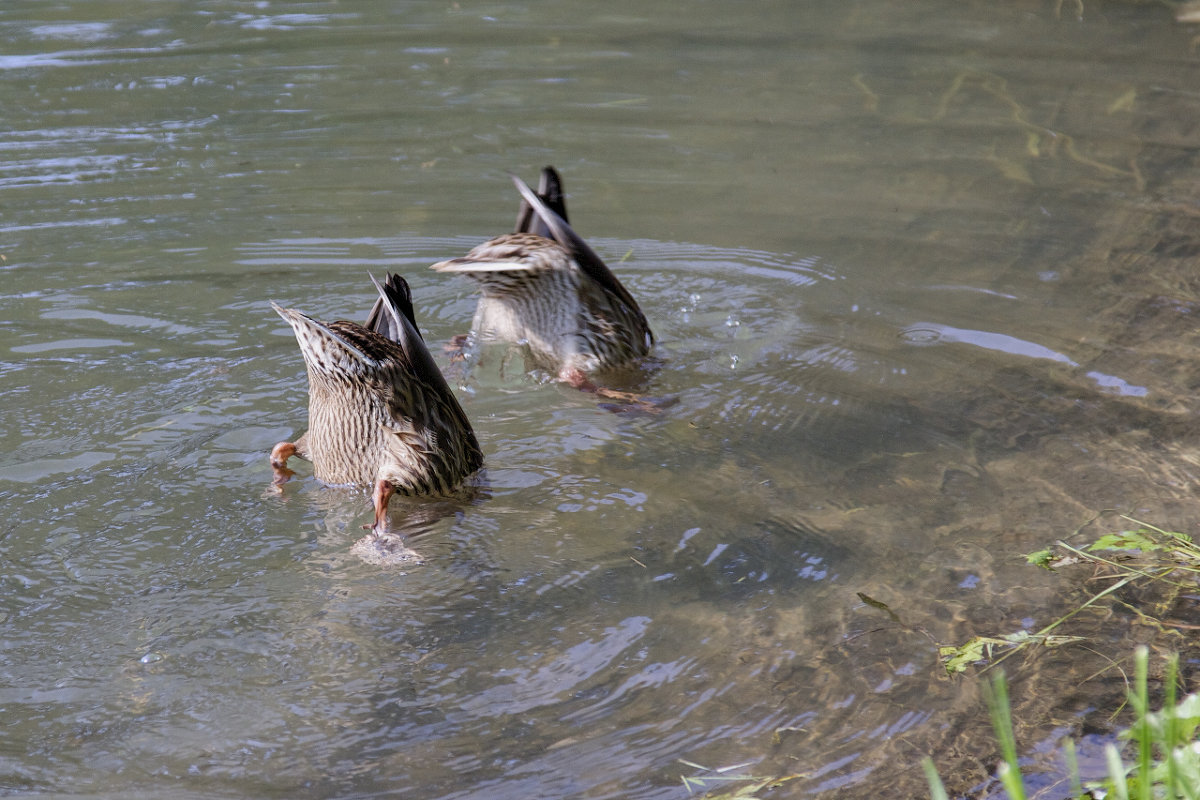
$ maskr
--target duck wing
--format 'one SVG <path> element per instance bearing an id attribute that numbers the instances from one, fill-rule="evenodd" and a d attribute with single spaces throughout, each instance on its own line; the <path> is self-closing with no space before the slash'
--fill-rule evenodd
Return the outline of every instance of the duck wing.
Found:
<path id="1" fill-rule="evenodd" d="M 649 334 L 649 325 L 635 300 L 602 260 L 571 227 L 564 218 L 547 205 L 534 191 L 518 177 L 509 174 L 524 200 L 548 231 L 547 237 L 555 241 L 570 253 L 583 272 L 606 292 L 629 308 L 639 319 L 645 329 Z"/>
<path id="2" fill-rule="evenodd" d="M 410 287 L 402 277 L 388 273 L 385 282 L 381 284 L 373 275 L 369 276 L 380 294 L 368 316 L 366 328 L 398 344 L 403 351 L 415 377 L 441 394 L 450 395 L 450 389 L 428 350 L 415 324 Z"/>
<path id="3" fill-rule="evenodd" d="M 397 335 L 388 337 L 403 350 L 413 377 L 435 400 L 441 411 L 434 416 L 455 436 L 463 440 L 465 457 L 471 462 L 468 471 L 475 469 L 482 463 L 482 454 L 469 421 L 427 348 L 415 324 L 410 287 L 402 277 L 388 273 L 382 285 L 374 276 L 370 276 L 380 295 L 367 319 L 368 327 L 374 332 L 385 336 L 392 332 Z"/>

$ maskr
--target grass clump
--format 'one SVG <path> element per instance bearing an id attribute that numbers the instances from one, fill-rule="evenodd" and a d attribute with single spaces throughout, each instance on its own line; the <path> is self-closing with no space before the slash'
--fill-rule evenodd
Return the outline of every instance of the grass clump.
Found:
<path id="1" fill-rule="evenodd" d="M 1154 588 L 1162 598 L 1156 605 L 1165 609 L 1182 592 L 1194 592 L 1200 579 L 1200 547 L 1187 535 L 1162 529 L 1122 514 L 1120 518 L 1134 524 L 1136 528 L 1103 535 L 1085 547 L 1078 547 L 1059 540 L 1054 546 L 1026 555 L 1029 563 L 1051 570 L 1075 564 L 1091 564 L 1096 570 L 1095 580 L 1105 581 L 1108 585 L 1066 614 L 1035 632 L 1023 630 L 998 636 L 977 636 L 960 645 L 940 647 L 941 661 L 950 674 L 963 672 L 974 664 L 987 660 L 985 670 L 994 667 L 1014 654 L 1030 646 L 1056 647 L 1082 641 L 1082 637 L 1062 633 L 1059 629 L 1074 616 L 1126 588 Z M 1113 598 L 1144 620 L 1160 628 L 1170 628 L 1175 624 L 1163 619 L 1152 609 L 1137 607 Z"/>
<path id="2" fill-rule="evenodd" d="M 1135 680 L 1129 695 L 1129 703 L 1135 714 L 1134 724 L 1118 737 L 1126 741 L 1125 749 L 1131 754 L 1128 762 L 1114 743 L 1106 746 L 1107 774 L 1102 780 L 1082 783 L 1075 763 L 1073 741 L 1066 741 L 1064 748 L 1072 788 L 1070 796 L 1078 800 L 1108 798 L 1119 800 L 1200 800 L 1200 740 L 1196 737 L 1200 722 L 1200 695 L 1189 695 L 1177 702 L 1175 690 L 1179 657 L 1171 656 L 1167 663 L 1163 709 L 1157 712 L 1150 712 L 1147 682 L 1149 656 L 1146 647 L 1139 647 L 1135 653 Z M 1025 800 L 1027 796 L 1018 759 L 1004 674 L 995 674 L 988 697 L 989 709 L 1002 754 L 997 776 L 1010 800 Z M 948 796 L 932 761 L 926 757 L 923 763 L 933 800 L 945 800 Z"/>
<path id="3" fill-rule="evenodd" d="M 952 674 L 965 672 L 970 666 L 986 660 L 985 672 L 1030 646 L 1053 647 L 1081 641 L 1063 626 L 1080 612 L 1102 603 L 1120 605 L 1159 631 L 1180 631 L 1194 626 L 1166 619 L 1178 600 L 1191 604 L 1200 578 L 1200 547 L 1187 535 L 1162 529 L 1122 514 L 1117 516 L 1132 525 L 1129 529 L 1102 535 L 1084 547 L 1062 541 L 1026 557 L 1030 563 L 1052 571 L 1073 564 L 1091 565 L 1095 569 L 1090 581 L 1104 586 L 1066 614 L 1037 631 L 1023 631 L 1001 636 L 977 636 L 961 645 L 940 648 L 943 665 Z M 1134 716 L 1132 727 L 1118 735 L 1125 745 L 1108 744 L 1105 751 L 1106 774 L 1102 780 L 1081 782 L 1072 740 L 1062 744 L 1072 798 L 1131 800 L 1200 800 L 1200 695 L 1189 695 L 1177 701 L 1178 655 L 1167 659 L 1162 710 L 1150 711 L 1147 684 L 1149 656 L 1145 646 L 1135 651 L 1135 674 L 1127 699 Z M 1010 800 L 1023 800 L 1027 797 L 1016 748 L 1004 675 L 999 672 L 990 684 L 989 708 L 1003 757 L 996 776 Z M 931 761 L 926 758 L 925 770 L 934 799 L 947 797 Z"/>

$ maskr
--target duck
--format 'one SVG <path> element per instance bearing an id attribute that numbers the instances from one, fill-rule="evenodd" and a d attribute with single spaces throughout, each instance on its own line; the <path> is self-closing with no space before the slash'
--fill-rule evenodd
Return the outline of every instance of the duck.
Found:
<path id="1" fill-rule="evenodd" d="M 479 286 L 480 294 L 471 329 L 480 341 L 499 341 L 526 345 L 536 365 L 576 388 L 626 400 L 632 395 L 598 387 L 591 378 L 597 374 L 633 365 L 651 352 L 656 339 L 638 303 L 617 277 L 568 222 L 561 177 L 551 165 L 543 168 L 537 193 L 516 175 L 510 176 L 522 198 L 515 231 L 484 241 L 465 256 L 434 263 L 431 270 L 467 276 Z"/>
<path id="2" fill-rule="evenodd" d="M 370 275 L 379 295 L 364 325 L 348 321 L 323 322 L 272 302 L 273 309 L 292 327 L 307 369 L 309 396 L 309 429 L 294 441 L 279 442 L 269 454 L 277 486 L 294 474 L 286 464 L 293 455 L 311 461 L 315 477 L 326 484 L 371 487 L 375 522 L 363 526 L 379 536 L 388 533 L 387 509 L 391 496 L 451 495 L 483 466 L 483 456 L 471 424 L 426 347 L 416 325 L 410 287 L 402 277 L 388 273 L 383 284 Z"/>

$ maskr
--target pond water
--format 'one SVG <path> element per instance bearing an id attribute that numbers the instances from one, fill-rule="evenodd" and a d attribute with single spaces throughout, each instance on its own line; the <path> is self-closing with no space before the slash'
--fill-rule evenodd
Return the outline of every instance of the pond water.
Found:
<path id="1" fill-rule="evenodd" d="M 1176 22 L 1168 5 L 1130 2 L 920 2 L 490 3 L 8 0 L 0 9 L 0 421 L 0 710 L 0 792 L 102 797 L 674 798 L 741 787 L 731 776 L 788 777 L 769 797 L 923 796 L 920 757 L 931 754 L 956 792 L 986 792 L 995 749 L 974 676 L 947 678 L 936 645 L 1045 626 L 1078 602 L 1082 576 L 1036 571 L 1021 556 L 1071 534 L 1129 527 L 1110 508 L 1178 530 L 1195 530 L 1200 444 L 1195 425 L 1200 96 L 1195 87 L 1198 28 Z M 269 300 L 325 318 L 363 319 L 373 297 L 367 274 L 390 270 L 412 282 L 419 324 L 473 421 L 487 460 L 488 492 L 458 507 L 395 499 L 391 512 L 424 562 L 380 568 L 351 552 L 371 511 L 364 494 L 320 486 L 307 471 L 273 493 L 267 452 L 305 427 L 306 393 L 300 352 Z M 512 227 L 518 201 L 505 170 L 533 181 L 544 163 L 562 171 L 573 221 L 639 300 L 660 340 L 643 392 L 676 401 L 657 414 L 612 414 L 589 396 L 526 374 L 519 356 L 491 347 L 469 366 L 450 362 L 440 345 L 469 327 L 475 299 L 469 282 L 426 269 Z M 1126 658 L 1135 642 L 1189 647 L 1119 609 L 1078 620 L 1091 641 L 1008 664 L 1024 750 L 1053 782 L 1052 747 L 1066 734 L 1103 736 L 1125 688 L 1108 658 Z"/>

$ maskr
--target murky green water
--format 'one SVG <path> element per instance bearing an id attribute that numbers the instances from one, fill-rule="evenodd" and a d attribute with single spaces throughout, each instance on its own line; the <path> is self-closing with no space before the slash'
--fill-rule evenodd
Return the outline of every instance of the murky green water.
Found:
<path id="1" fill-rule="evenodd" d="M 919 795 L 919 757 L 931 753 L 960 790 L 984 782 L 993 746 L 973 680 L 945 678 L 935 645 L 1047 625 L 1077 596 L 1073 576 L 1041 574 L 1020 559 L 1111 507 L 1181 530 L 1194 530 L 1198 452 L 1194 420 L 1197 212 L 1196 36 L 1163 5 L 1120 2 L 860 2 L 670 3 L 106 2 L 10 0 L 0 7 L 0 616 L 0 791 L 100 797 L 686 797 L 680 777 L 708 775 L 684 761 L 753 776 L 801 775 L 769 796 Z M 412 283 L 421 327 L 435 345 L 468 328 L 475 300 L 468 284 L 425 269 L 511 227 L 517 201 L 505 169 L 532 180 L 543 163 L 562 170 L 574 222 L 638 297 L 661 341 L 646 392 L 679 401 L 657 416 L 609 414 L 588 396 L 525 376 L 520 362 L 493 348 L 466 372 L 440 353 L 486 452 L 490 492 L 461 509 L 393 502 L 425 564 L 381 570 L 350 553 L 370 515 L 367 498 L 301 477 L 274 494 L 266 452 L 305 426 L 304 369 L 292 335 L 269 308 L 270 299 L 328 318 L 362 318 L 373 298 L 367 272 L 401 271 Z M 1152 633 L 1124 615 L 1081 622 L 1113 649 L 1067 648 L 1009 667 L 1029 749 L 1103 722 L 1123 690 L 1115 672 L 1084 680 Z"/>

